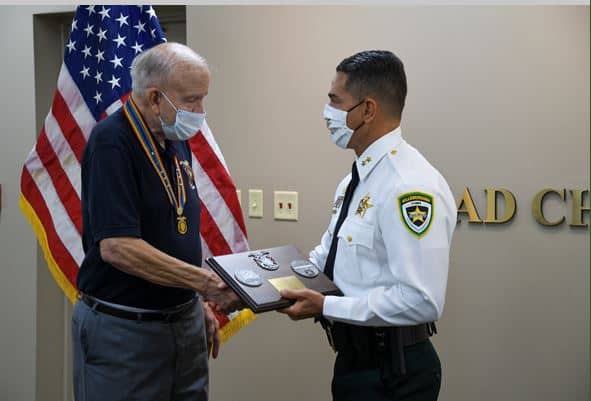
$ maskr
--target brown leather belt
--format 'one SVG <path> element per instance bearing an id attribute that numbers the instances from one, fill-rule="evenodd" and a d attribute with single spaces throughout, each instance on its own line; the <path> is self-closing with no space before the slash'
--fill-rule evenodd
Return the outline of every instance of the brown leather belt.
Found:
<path id="1" fill-rule="evenodd" d="M 80 294 L 80 300 L 94 310 L 103 313 L 116 317 L 129 320 L 142 321 L 160 321 L 173 322 L 179 320 L 185 313 L 189 311 L 196 301 L 197 297 L 194 298 L 190 301 L 175 308 L 175 307 L 162 311 L 138 312 L 134 312 L 113 307 L 100 302 L 100 301 L 85 294 Z"/>

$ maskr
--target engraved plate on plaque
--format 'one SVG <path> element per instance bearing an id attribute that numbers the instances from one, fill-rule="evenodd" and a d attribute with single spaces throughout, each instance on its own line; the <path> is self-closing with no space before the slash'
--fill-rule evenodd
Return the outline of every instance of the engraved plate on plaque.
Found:
<path id="1" fill-rule="evenodd" d="M 278 278 L 270 279 L 269 278 L 269 282 L 279 291 L 286 289 L 293 290 L 304 289 L 306 288 L 302 282 L 295 276 L 286 276 Z"/>

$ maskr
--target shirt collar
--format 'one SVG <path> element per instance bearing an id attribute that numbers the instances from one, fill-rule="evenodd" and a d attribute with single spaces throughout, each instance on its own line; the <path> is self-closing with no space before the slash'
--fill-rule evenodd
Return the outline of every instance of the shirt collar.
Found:
<path id="1" fill-rule="evenodd" d="M 360 176 L 360 180 L 364 180 L 371 172 L 381 159 L 388 153 L 396 149 L 402 140 L 401 131 L 400 127 L 397 128 L 381 137 L 370 145 L 356 160 L 357 168 Z"/>

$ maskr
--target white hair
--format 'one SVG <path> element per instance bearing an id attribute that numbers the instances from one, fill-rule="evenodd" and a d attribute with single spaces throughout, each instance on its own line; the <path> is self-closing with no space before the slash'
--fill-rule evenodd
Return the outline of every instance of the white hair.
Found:
<path id="1" fill-rule="evenodd" d="M 132 62 L 131 67 L 132 91 L 138 94 L 143 94 L 148 88 L 156 86 L 162 87 L 168 82 L 176 66 L 183 63 L 188 63 L 204 67 L 208 69 L 207 63 L 205 59 L 187 46 L 179 43 L 171 42 L 157 45 L 138 55 Z"/>

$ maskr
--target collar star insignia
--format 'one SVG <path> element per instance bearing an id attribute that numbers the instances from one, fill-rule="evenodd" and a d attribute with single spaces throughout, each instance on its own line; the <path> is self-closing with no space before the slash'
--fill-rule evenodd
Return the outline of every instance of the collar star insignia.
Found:
<path id="1" fill-rule="evenodd" d="M 371 195 L 367 194 L 360 201 L 358 207 L 356 211 L 356 214 L 361 216 L 363 218 L 366 212 L 369 208 L 373 207 L 373 204 L 371 204 L 370 196 Z"/>
<path id="2" fill-rule="evenodd" d="M 427 215 L 427 213 L 422 211 L 416 206 L 414 210 L 408 213 L 409 217 L 411 218 L 413 223 L 417 221 L 419 221 L 424 222 Z"/>
<path id="3" fill-rule="evenodd" d="M 371 156 L 367 156 L 367 158 L 362 161 L 361 164 L 363 166 L 364 166 L 370 163 L 372 160 Z"/>

